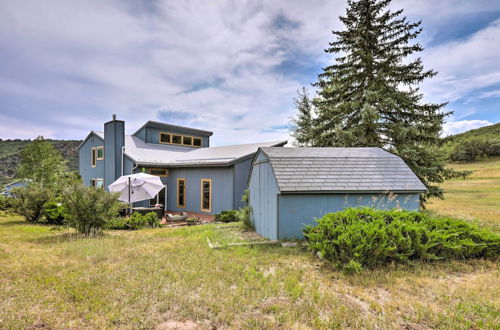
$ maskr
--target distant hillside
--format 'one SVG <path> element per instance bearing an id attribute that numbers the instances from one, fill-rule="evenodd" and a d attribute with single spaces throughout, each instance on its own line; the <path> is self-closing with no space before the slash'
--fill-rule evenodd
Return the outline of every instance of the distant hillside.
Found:
<path id="1" fill-rule="evenodd" d="M 460 134 L 452 135 L 446 139 L 455 140 L 473 137 L 494 136 L 500 137 L 500 123 L 499 123 L 483 127 L 476 129 L 470 130 Z"/>
<path id="2" fill-rule="evenodd" d="M 16 170 L 20 160 L 20 156 L 21 152 L 27 144 L 31 142 L 30 140 L 25 140 L 16 139 L 12 140 L 0 140 L 0 185 L 4 185 L 14 179 L 16 174 Z M 62 155 L 65 160 L 67 160 L 68 168 L 74 171 L 78 171 L 78 152 L 77 148 L 82 141 L 77 140 L 49 140 Z"/>
<path id="3" fill-rule="evenodd" d="M 444 139 L 445 143 L 443 147 L 448 159 L 454 161 L 471 161 L 478 160 L 490 157 L 495 157 L 500 156 L 500 123 L 483 127 L 476 129 L 470 130 L 460 134 L 449 136 Z"/>

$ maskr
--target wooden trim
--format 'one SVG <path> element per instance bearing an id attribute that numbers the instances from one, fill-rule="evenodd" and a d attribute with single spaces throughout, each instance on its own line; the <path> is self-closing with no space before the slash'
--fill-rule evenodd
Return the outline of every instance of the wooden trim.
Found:
<path id="1" fill-rule="evenodd" d="M 95 168 L 97 163 L 97 156 L 96 147 L 92 147 L 91 150 L 91 164 L 92 168 Z"/>
<path id="2" fill-rule="evenodd" d="M 211 212 L 212 208 L 212 179 L 205 178 L 200 180 L 200 210 L 204 212 Z M 203 183 L 205 182 L 209 182 L 210 187 L 209 194 L 209 207 L 208 209 L 204 209 L 203 206 Z"/>
<path id="3" fill-rule="evenodd" d="M 169 133 L 163 132 L 159 132 L 159 143 L 162 144 L 171 144 L 172 140 L 172 135 Z M 163 135 L 168 135 L 169 137 L 169 141 L 171 142 L 162 142 L 161 138 L 162 136 Z"/>
<path id="4" fill-rule="evenodd" d="M 168 169 L 166 168 L 148 168 L 148 174 L 155 175 L 155 176 L 162 177 L 168 177 Z M 164 170 L 165 172 L 165 174 L 164 175 L 152 174 L 151 171 L 152 170 Z"/>
<path id="5" fill-rule="evenodd" d="M 96 160 L 104 160 L 104 146 L 99 146 L 101 147 L 97 147 L 96 150 Z M 100 159 L 99 156 L 99 150 L 102 150 L 102 156 Z"/>
<path id="6" fill-rule="evenodd" d="M 177 178 L 177 184 L 176 193 L 177 191 L 176 198 L 176 203 L 178 208 L 185 208 L 186 206 L 186 197 L 187 199 L 186 190 L 186 179 L 184 178 Z M 184 203 L 183 205 L 179 204 L 179 181 L 183 181 L 184 183 Z"/>

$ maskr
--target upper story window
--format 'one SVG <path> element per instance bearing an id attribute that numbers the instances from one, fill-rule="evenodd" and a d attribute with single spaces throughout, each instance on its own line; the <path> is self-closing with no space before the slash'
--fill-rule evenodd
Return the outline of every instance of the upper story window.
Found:
<path id="1" fill-rule="evenodd" d="M 159 139 L 159 143 L 162 144 L 170 144 L 186 146 L 195 147 L 201 147 L 202 145 L 202 139 L 191 136 L 186 135 L 174 134 L 164 132 L 160 132 Z"/>
<path id="2" fill-rule="evenodd" d="M 175 144 L 181 144 L 182 138 L 182 136 L 180 135 L 172 135 L 172 143 Z"/>
<path id="3" fill-rule="evenodd" d="M 104 147 L 101 146 L 96 148 L 97 152 L 97 160 L 104 160 Z"/>
<path id="4" fill-rule="evenodd" d="M 92 167 L 96 167 L 97 155 L 97 153 L 96 148 L 92 148 L 91 151 L 91 163 Z"/>
<path id="5" fill-rule="evenodd" d="M 171 143 L 171 134 L 166 133 L 162 132 L 160 134 L 160 143 L 164 143 L 167 144 Z"/>

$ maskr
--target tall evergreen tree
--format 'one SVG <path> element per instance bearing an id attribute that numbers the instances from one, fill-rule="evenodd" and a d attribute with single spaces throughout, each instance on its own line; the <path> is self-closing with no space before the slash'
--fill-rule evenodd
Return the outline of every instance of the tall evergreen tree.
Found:
<path id="1" fill-rule="evenodd" d="M 420 44 L 411 42 L 423 31 L 420 27 L 421 22 L 411 23 L 401 15 L 403 10 L 391 11 L 387 8 L 391 0 L 365 0 L 353 1 L 349 0 L 346 16 L 339 18 L 346 27 L 341 31 L 332 31 L 336 38 L 325 51 L 336 56 L 334 64 L 324 68 L 316 83 L 317 95 L 313 101 L 316 112 L 314 120 L 314 138 L 309 141 L 314 146 L 371 147 L 381 147 L 400 156 L 410 167 L 428 188 L 428 193 L 424 196 L 423 201 L 430 196 L 443 197 L 443 191 L 434 183 L 441 183 L 445 179 L 466 174 L 445 168 L 444 158 L 439 149 L 440 135 L 445 117 L 452 113 L 443 111 L 444 104 L 424 103 L 418 86 L 423 80 L 434 76 L 438 73 L 432 70 L 425 70 L 421 59 L 414 56 L 423 49 Z"/>
<path id="2" fill-rule="evenodd" d="M 292 135 L 295 139 L 297 145 L 302 146 L 309 146 L 313 144 L 314 135 L 313 130 L 313 113 L 312 104 L 305 87 L 303 87 L 301 92 L 299 91 L 297 92 L 298 96 L 294 99 L 294 103 L 298 112 L 298 113 L 292 120 L 292 127 L 291 131 Z"/>

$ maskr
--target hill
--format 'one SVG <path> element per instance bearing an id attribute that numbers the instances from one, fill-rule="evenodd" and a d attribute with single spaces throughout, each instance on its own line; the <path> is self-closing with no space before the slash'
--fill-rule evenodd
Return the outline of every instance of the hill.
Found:
<path id="1" fill-rule="evenodd" d="M 31 142 L 31 140 L 25 140 L 15 139 L 13 140 L 0 140 L 0 185 L 6 184 L 16 177 L 16 170 L 20 160 L 20 156 L 21 152 L 27 144 Z M 79 140 L 48 140 L 53 144 L 67 162 L 69 170 L 74 171 L 78 171 L 78 145 L 82 142 Z"/>
<path id="2" fill-rule="evenodd" d="M 478 129 L 470 130 L 460 134 L 450 136 L 443 139 L 444 143 L 442 148 L 446 153 L 447 159 L 454 161 L 471 161 L 500 156 L 500 123 L 483 127 Z"/>
<path id="3" fill-rule="evenodd" d="M 471 130 L 458 134 L 447 137 L 447 139 L 454 140 L 460 140 L 469 138 L 474 137 L 495 136 L 500 137 L 500 123 L 499 123 L 488 126 L 485 126 L 480 128 Z"/>

